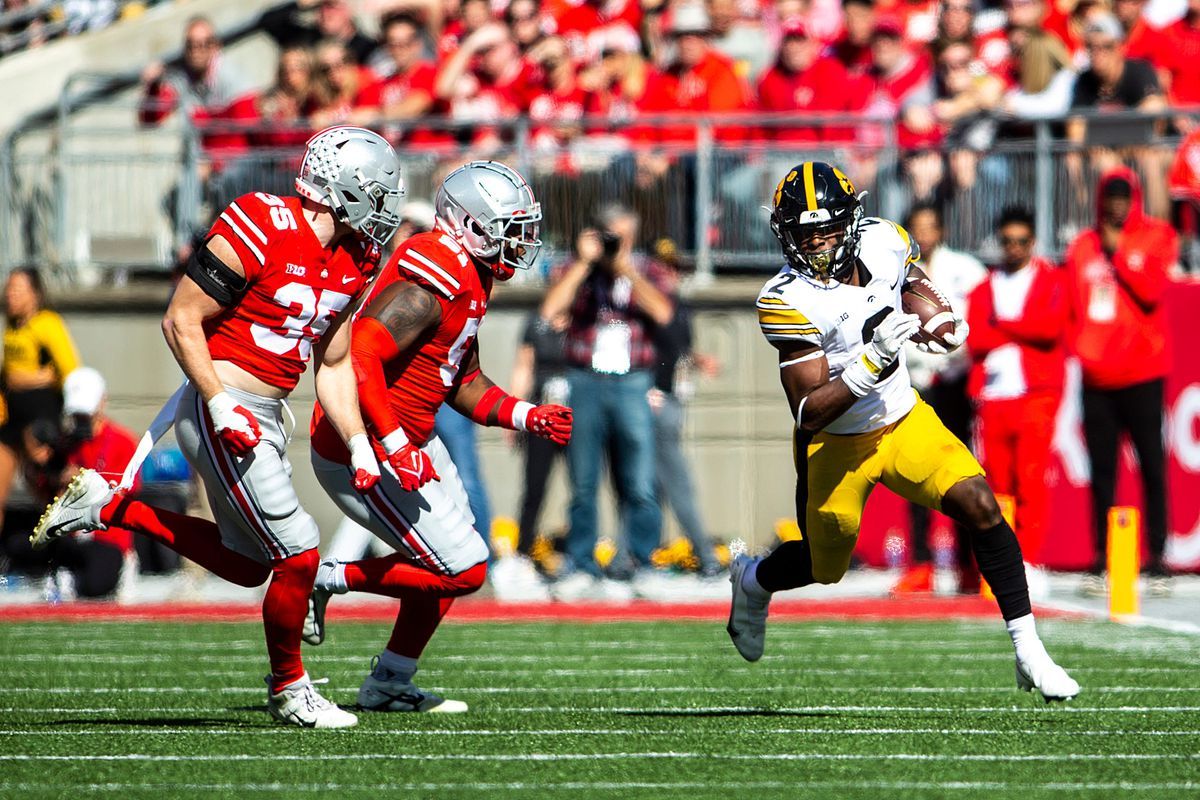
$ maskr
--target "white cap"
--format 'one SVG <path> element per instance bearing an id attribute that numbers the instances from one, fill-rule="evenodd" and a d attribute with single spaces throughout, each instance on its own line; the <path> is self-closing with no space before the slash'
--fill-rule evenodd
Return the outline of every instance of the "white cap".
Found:
<path id="1" fill-rule="evenodd" d="M 95 368 L 81 367 L 68 374 L 63 384 L 64 402 L 64 414 L 69 415 L 81 414 L 90 416 L 96 413 L 106 394 L 106 384 L 102 375 Z"/>
<path id="2" fill-rule="evenodd" d="M 691 33 L 700 34 L 707 34 L 712 30 L 709 16 L 703 4 L 689 2 L 672 8 L 669 34 L 678 35 Z"/>

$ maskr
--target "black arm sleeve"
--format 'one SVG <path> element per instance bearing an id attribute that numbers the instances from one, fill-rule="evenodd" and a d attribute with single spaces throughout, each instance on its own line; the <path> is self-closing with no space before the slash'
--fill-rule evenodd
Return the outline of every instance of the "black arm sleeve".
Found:
<path id="1" fill-rule="evenodd" d="M 239 275 L 213 254 L 205 245 L 195 251 L 189 260 L 186 269 L 186 274 L 209 296 L 225 308 L 238 304 L 248 289 L 248 282 L 245 276 Z"/>

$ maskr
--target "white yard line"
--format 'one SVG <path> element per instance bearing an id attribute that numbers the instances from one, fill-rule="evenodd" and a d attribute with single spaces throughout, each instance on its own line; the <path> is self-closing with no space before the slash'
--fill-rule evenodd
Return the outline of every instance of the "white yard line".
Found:
<path id="1" fill-rule="evenodd" d="M 1200 761 L 1200 754 L 1090 753 L 1068 754 L 1032 754 L 864 753 L 810 753 L 722 754 L 666 751 L 667 752 L 569 753 L 427 754 L 401 753 L 219 754 L 143 754 L 135 753 L 88 755 L 0 754 L 0 762 L 110 762 L 137 761 L 142 763 L 195 762 L 252 762 L 256 761 L 297 762 L 370 760 L 387 761 L 547 762 L 601 760 L 683 760 L 736 761 L 907 761 L 921 762 L 960 761 L 999 763 L 1022 762 L 1167 761 Z"/>
<path id="2" fill-rule="evenodd" d="M 1013 686 L 975 687 L 805 687 L 797 684 L 717 686 L 663 686 L 645 685 L 623 686 L 503 686 L 469 687 L 438 684 L 438 690 L 448 693 L 479 694 L 532 694 L 545 693 L 610 694 L 617 692 L 688 694 L 731 694 L 749 692 L 794 692 L 802 689 L 826 692 L 848 692 L 858 694 L 951 694 L 957 695 L 1011 693 Z M 228 694 L 263 694 L 264 688 L 250 686 L 218 687 L 148 686 L 126 687 L 24 687 L 0 686 L 0 694 L 45 694 L 68 695 L 109 694 L 185 694 L 197 692 Z M 1200 687 L 1097 686 L 1090 690 L 1097 695 L 1108 693 L 1200 693 Z"/>
<path id="3" fill-rule="evenodd" d="M 529 713 L 610 714 L 678 717 L 712 715 L 796 715 L 831 712 L 904 713 L 940 714 L 1045 713 L 1051 714 L 1066 713 L 1200 713 L 1200 705 L 1174 706 L 1139 706 L 1083 707 L 1066 704 L 1045 705 L 1031 699 L 1022 705 L 980 707 L 848 705 L 779 706 L 616 707 L 543 706 L 511 706 L 475 707 L 476 712 L 490 714 Z M 0 707 L 0 712 L 19 713 L 90 714 L 207 713 L 226 710 L 212 705 L 200 706 L 138 707 L 56 707 L 50 708 L 28 707 Z"/>

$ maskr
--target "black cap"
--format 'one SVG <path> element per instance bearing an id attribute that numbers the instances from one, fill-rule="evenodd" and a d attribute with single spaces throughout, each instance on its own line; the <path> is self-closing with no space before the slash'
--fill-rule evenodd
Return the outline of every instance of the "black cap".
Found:
<path id="1" fill-rule="evenodd" d="M 1102 196 L 1107 197 L 1119 197 L 1128 199 L 1132 197 L 1132 185 L 1127 179 L 1120 177 L 1115 177 L 1105 182 L 1102 192 Z"/>

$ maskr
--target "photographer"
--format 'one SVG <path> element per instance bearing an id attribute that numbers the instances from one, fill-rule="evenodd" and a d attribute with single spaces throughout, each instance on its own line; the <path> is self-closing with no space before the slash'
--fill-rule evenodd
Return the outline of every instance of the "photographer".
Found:
<path id="1" fill-rule="evenodd" d="M 603 456 L 609 454 L 626 533 L 625 546 L 637 576 L 619 562 L 610 576 L 621 579 L 651 575 L 650 557 L 661 536 L 661 512 L 654 492 L 655 476 L 653 419 L 647 400 L 658 358 L 653 339 L 656 328 L 670 324 L 675 308 L 663 288 L 661 267 L 635 248 L 639 220 L 630 209 L 615 204 L 603 210 L 594 229 L 585 230 L 577 240 L 575 257 L 559 274 L 542 304 L 541 317 L 548 320 L 566 312 L 571 317 L 566 336 L 567 376 L 570 402 L 576 413 L 576 426 L 567 455 L 573 494 L 567 548 L 567 573 L 555 588 L 562 600 L 603 594 L 593 553 L 597 536 L 596 496 Z"/>
<path id="2" fill-rule="evenodd" d="M 108 419 L 104 413 L 106 386 L 103 377 L 95 369 L 82 367 L 73 371 L 63 383 L 65 426 L 43 419 L 25 428 L 24 466 L 26 482 L 44 504 L 61 492 L 80 468 L 93 468 L 109 479 L 118 480 L 136 448 L 136 439 L 131 432 Z M 110 526 L 107 530 L 63 537 L 49 548 L 50 564 L 70 572 L 75 593 L 80 597 L 100 597 L 112 594 L 116 590 L 126 556 L 132 549 L 132 532 Z M 60 592 L 65 597 L 71 594 L 60 585 Z"/>

